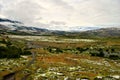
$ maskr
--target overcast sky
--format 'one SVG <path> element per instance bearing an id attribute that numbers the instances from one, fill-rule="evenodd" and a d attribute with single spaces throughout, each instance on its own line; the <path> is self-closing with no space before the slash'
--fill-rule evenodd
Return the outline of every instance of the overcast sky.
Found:
<path id="1" fill-rule="evenodd" d="M 120 25 L 120 0 L 0 0 L 0 17 L 9 19 L 16 20 L 20 21 L 27 25 L 35 26 L 43 28 L 53 29 L 62 30 L 70 30 L 72 26 L 72 29 L 77 26 L 108 26 L 106 27 L 116 26 Z"/>

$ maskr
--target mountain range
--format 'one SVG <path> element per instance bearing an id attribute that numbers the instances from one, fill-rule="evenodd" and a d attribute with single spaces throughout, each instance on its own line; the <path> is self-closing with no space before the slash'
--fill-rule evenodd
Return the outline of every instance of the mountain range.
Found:
<path id="1" fill-rule="evenodd" d="M 0 18 L 0 22 L 5 22 L 16 23 L 23 24 L 21 22 L 8 19 L 2 18 Z"/>
<path id="2" fill-rule="evenodd" d="M 110 27 L 112 28 L 107 28 L 91 27 L 79 27 L 79 26 L 75 28 L 73 28 L 73 30 L 68 32 L 66 31 L 49 30 L 47 29 L 39 28 L 31 26 L 26 26 L 21 22 L 8 19 L 0 18 L 0 33 L 14 34 L 21 35 L 57 35 L 62 36 L 60 35 L 65 36 L 70 36 L 85 37 L 83 36 L 88 37 L 94 37 L 92 36 L 97 37 L 112 37 L 110 36 L 115 37 L 120 37 L 120 28 Z"/>

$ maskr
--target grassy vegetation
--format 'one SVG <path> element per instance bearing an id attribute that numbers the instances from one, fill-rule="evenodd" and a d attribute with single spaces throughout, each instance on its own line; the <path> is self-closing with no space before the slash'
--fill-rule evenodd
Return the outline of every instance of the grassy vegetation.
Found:
<path id="1" fill-rule="evenodd" d="M 47 36 L 27 36 L 21 37 L 23 36 L 17 36 L 17 37 L 13 35 L 14 36 L 10 36 L 11 45 L 13 45 L 17 47 L 15 48 L 20 48 L 23 52 L 24 50 L 24 54 L 29 54 L 29 50 L 30 51 L 36 54 L 36 58 L 35 63 L 28 67 L 29 68 L 24 67 L 26 66 L 28 61 L 32 59 L 32 57 L 27 55 L 26 58 L 23 55 L 21 58 L 11 61 L 7 61 L 7 59 L 0 59 L 0 63 L 2 63 L 0 69 L 1 69 L 0 74 L 4 75 L 13 71 L 14 71 L 15 66 L 16 64 L 18 69 L 20 65 L 21 66 L 23 67 L 22 69 L 20 68 L 22 71 L 16 74 L 16 79 L 19 80 L 26 75 L 28 74 L 30 75 L 26 78 L 29 80 L 46 80 L 44 79 L 53 80 L 58 80 L 56 79 L 63 80 L 65 79 L 70 80 L 68 79 L 73 80 L 79 79 L 86 78 L 89 80 L 93 80 L 95 79 L 97 80 L 98 75 L 99 76 L 103 78 L 108 78 L 107 76 L 114 78 L 115 75 L 119 77 L 120 71 L 120 61 L 119 57 L 120 53 L 120 39 L 118 38 L 105 38 L 99 39 L 101 38 L 89 39 L 71 39 L 63 37 L 51 36 L 53 37 Z M 5 47 L 7 47 L 6 43 L 3 44 L 2 41 L 0 44 Z M 8 64 L 10 65 L 6 67 L 10 69 L 6 69 L 5 65 L 7 65 Z"/>
<path id="2" fill-rule="evenodd" d="M 41 80 L 48 79 L 53 79 L 51 80 L 62 79 L 62 80 L 66 77 L 68 77 L 72 79 L 73 80 L 75 80 L 77 78 L 81 78 L 85 77 L 91 79 L 89 80 L 93 80 L 96 76 L 104 76 L 115 75 L 119 75 L 120 73 L 119 69 L 120 65 L 120 60 L 112 60 L 105 58 L 97 57 L 93 57 L 89 55 L 83 54 L 73 54 L 69 53 L 55 54 L 51 54 L 43 49 L 34 49 L 32 50 L 38 52 L 37 55 L 37 59 L 35 64 L 34 65 L 36 68 L 37 69 L 36 72 L 32 72 L 33 74 L 31 76 L 32 79 L 36 78 L 36 80 L 43 79 Z"/>
<path id="3" fill-rule="evenodd" d="M 22 42 L 10 40 L 8 36 L 3 36 L 5 37 L 1 37 L 0 42 L 1 46 L 0 44 L 0 58 L 20 58 L 20 55 L 29 55 L 32 53 L 30 51 L 26 50 L 25 51 L 25 46 Z"/>

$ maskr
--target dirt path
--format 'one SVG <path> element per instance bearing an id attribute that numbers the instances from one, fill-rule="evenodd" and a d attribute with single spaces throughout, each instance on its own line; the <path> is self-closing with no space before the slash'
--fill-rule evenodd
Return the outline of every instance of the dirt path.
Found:
<path id="1" fill-rule="evenodd" d="M 25 67 L 27 68 L 31 66 L 33 63 L 34 65 L 34 63 L 36 59 L 35 54 L 36 53 L 32 52 L 32 60 L 30 61 L 29 62 L 27 66 Z M 27 78 L 31 75 L 29 74 L 31 73 L 27 74 L 20 80 L 27 80 Z"/>

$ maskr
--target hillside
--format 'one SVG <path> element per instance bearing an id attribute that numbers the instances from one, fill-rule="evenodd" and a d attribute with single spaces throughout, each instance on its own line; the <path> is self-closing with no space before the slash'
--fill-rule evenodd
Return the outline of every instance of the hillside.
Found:
<path id="1" fill-rule="evenodd" d="M 84 36 L 85 35 L 89 37 L 93 37 L 91 36 L 98 37 L 120 37 L 120 28 L 115 28 L 111 27 L 113 28 L 103 28 L 95 30 L 93 30 L 82 32 L 81 31 L 80 36 Z"/>
<path id="2" fill-rule="evenodd" d="M 49 32 L 47 29 L 38 28 L 29 26 L 25 26 L 22 22 L 11 20 L 8 19 L 4 19 L 0 18 L 0 32 L 3 33 L 13 34 L 22 35 L 35 35 L 44 34 L 45 32 L 45 34 Z"/>
<path id="3" fill-rule="evenodd" d="M 106 28 L 100 28 L 100 29 L 96 27 L 97 28 L 93 27 L 95 28 L 91 27 L 87 28 L 84 27 L 80 28 L 80 30 L 77 29 L 78 30 L 77 32 L 75 31 L 73 31 L 76 30 L 75 28 L 74 30 L 72 31 L 68 31 L 70 32 L 64 31 L 51 30 L 40 28 L 38 28 L 30 26 L 25 26 L 22 22 L 10 20 L 8 19 L 4 19 L 0 18 L 0 33 L 14 34 L 17 35 L 55 35 L 65 37 L 81 38 L 92 38 L 107 37 L 120 37 L 120 28 L 116 27 Z"/>

